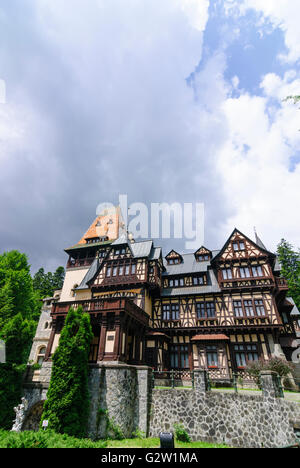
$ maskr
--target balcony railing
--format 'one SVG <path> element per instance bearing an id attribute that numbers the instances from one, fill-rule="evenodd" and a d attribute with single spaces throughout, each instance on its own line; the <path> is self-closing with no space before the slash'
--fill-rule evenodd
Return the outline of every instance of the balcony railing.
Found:
<path id="1" fill-rule="evenodd" d="M 67 266 L 68 270 L 70 268 L 82 267 L 86 266 L 90 266 L 93 262 L 95 258 L 96 257 L 90 257 L 88 258 L 82 259 L 78 259 L 74 260 L 72 259 L 68 261 Z"/>
<path id="2" fill-rule="evenodd" d="M 93 299 L 84 301 L 64 302 L 60 302 L 53 304 L 53 309 L 51 315 L 54 317 L 58 315 L 66 315 L 71 307 L 75 309 L 81 306 L 84 312 L 88 313 L 107 312 L 125 312 L 140 323 L 148 326 L 149 320 L 149 316 L 129 298 L 106 298 L 104 299 Z"/>
<path id="3" fill-rule="evenodd" d="M 266 286 L 270 287 L 274 286 L 274 282 L 272 277 L 254 277 L 249 277 L 241 278 L 223 279 L 222 277 L 219 279 L 221 288 L 225 289 L 236 288 L 260 287 L 266 287 Z"/>
<path id="4" fill-rule="evenodd" d="M 275 277 L 276 285 L 279 290 L 288 290 L 288 284 L 285 278 L 279 277 Z"/>

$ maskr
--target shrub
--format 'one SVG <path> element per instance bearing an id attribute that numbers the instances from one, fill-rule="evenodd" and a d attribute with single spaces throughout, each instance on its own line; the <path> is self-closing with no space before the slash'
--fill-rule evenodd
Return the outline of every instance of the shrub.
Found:
<path id="1" fill-rule="evenodd" d="M 174 426 L 175 436 L 176 440 L 189 443 L 191 441 L 189 436 L 183 425 L 179 424 L 175 424 Z"/>
<path id="2" fill-rule="evenodd" d="M 261 359 L 256 361 L 249 361 L 246 366 L 245 371 L 252 377 L 259 388 L 261 388 L 260 381 L 260 372 L 268 370 L 272 371 L 277 372 L 280 377 L 282 378 L 287 376 L 291 373 L 294 368 L 293 364 L 281 358 L 277 357 L 272 357 L 269 361 L 265 361 Z"/>
<path id="3" fill-rule="evenodd" d="M 13 432 L 2 431 L 0 433 L 0 448 L 102 448 L 106 447 L 106 441 L 93 442 L 89 439 L 79 439 L 63 434 L 58 434 L 51 430 L 35 432 L 23 432 L 19 433 Z"/>

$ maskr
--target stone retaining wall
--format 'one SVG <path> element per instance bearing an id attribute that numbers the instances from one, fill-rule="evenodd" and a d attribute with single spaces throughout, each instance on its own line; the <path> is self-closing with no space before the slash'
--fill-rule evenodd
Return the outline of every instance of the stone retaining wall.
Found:
<path id="1" fill-rule="evenodd" d="M 164 390 L 160 389 L 153 389 L 149 435 L 156 438 L 161 431 L 173 431 L 175 424 L 181 423 L 189 434 L 192 440 L 201 440 L 216 443 L 225 443 L 231 446 L 240 447 L 277 447 L 297 443 L 293 428 L 293 421 L 300 420 L 300 405 L 286 401 L 281 398 L 276 398 L 277 390 L 273 385 L 274 377 L 270 372 L 263 377 L 264 388 L 263 395 L 245 395 L 208 392 L 205 381 L 205 373 L 199 373 L 195 381 L 195 390 L 177 389 Z"/>

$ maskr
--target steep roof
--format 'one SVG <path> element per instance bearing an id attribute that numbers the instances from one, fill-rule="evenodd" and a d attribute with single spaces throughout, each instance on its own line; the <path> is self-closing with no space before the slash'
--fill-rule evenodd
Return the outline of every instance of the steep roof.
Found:
<path id="1" fill-rule="evenodd" d="M 220 255 L 221 256 L 227 247 L 230 241 L 234 234 L 238 233 L 239 234 L 243 237 L 249 242 L 253 244 L 259 248 L 261 250 L 268 256 L 271 257 L 275 262 L 276 257 L 277 256 L 273 253 L 267 250 L 265 249 L 267 248 L 260 246 L 263 245 L 261 241 L 261 245 L 259 245 L 244 234 L 236 228 L 235 228 L 231 234 L 228 238 L 221 250 L 219 251 L 217 255 L 214 256 L 213 261 L 217 259 Z"/>

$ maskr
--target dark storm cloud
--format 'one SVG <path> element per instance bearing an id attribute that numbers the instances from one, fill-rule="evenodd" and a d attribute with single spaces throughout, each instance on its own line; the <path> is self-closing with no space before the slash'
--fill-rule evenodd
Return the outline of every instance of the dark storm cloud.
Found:
<path id="1" fill-rule="evenodd" d="M 27 253 L 35 271 L 40 266 L 52 268 L 65 261 L 62 249 L 77 242 L 95 216 L 97 204 L 104 201 L 118 202 L 118 193 L 128 194 L 129 202 L 205 202 L 207 215 L 206 236 L 210 247 L 216 247 L 218 224 L 225 219 L 226 207 L 221 204 L 223 197 L 214 167 L 216 151 L 222 143 L 226 130 L 219 106 L 226 95 L 221 74 L 224 68 L 223 56 L 215 55 L 201 68 L 192 85 L 185 80 L 196 68 L 202 56 L 202 32 L 192 28 L 178 1 L 152 1 L 148 3 L 133 0 L 108 2 L 92 0 L 88 2 L 28 1 L 18 2 L 13 0 L 0 7 L 0 77 L 7 82 L 7 104 L 0 109 L 0 139 L 1 251 L 16 248 Z M 178 248 L 185 247 L 177 242 Z"/>

